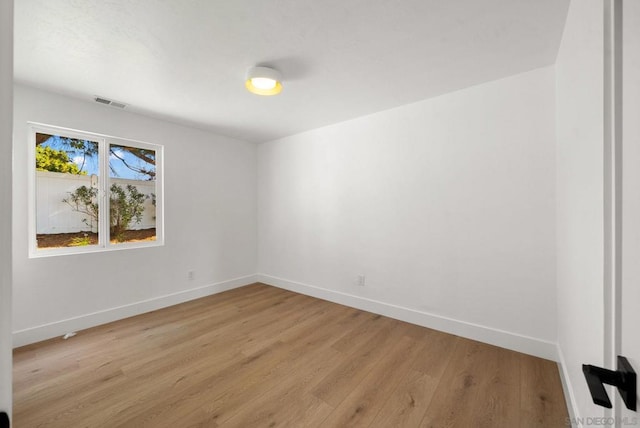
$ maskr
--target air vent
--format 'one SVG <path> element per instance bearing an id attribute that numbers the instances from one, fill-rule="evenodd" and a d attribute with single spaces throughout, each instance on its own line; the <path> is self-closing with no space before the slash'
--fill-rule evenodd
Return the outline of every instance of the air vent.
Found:
<path id="1" fill-rule="evenodd" d="M 126 104 L 108 99 L 103 97 L 96 96 L 94 99 L 97 103 L 99 103 L 122 109 L 126 108 Z"/>

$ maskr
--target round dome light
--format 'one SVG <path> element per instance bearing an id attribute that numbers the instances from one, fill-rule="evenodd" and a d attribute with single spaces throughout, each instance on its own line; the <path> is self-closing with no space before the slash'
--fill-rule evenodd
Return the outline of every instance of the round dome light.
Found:
<path id="1" fill-rule="evenodd" d="M 262 95 L 266 96 L 275 95 L 282 91 L 281 75 L 277 70 L 267 67 L 252 67 L 247 73 L 245 84 L 246 88 L 251 92 L 258 95 Z"/>

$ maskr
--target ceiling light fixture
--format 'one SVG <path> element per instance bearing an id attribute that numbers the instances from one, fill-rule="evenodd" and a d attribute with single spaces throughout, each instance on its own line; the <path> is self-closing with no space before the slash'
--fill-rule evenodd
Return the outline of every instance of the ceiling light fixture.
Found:
<path id="1" fill-rule="evenodd" d="M 260 66 L 249 69 L 247 73 L 245 85 L 247 89 L 254 94 L 267 96 L 279 94 L 282 90 L 282 82 L 281 84 L 282 77 L 279 71 L 272 68 Z"/>

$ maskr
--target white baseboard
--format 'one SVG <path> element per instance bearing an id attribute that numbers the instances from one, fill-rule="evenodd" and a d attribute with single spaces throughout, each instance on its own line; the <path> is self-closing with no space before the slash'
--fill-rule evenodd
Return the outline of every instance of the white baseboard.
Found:
<path id="1" fill-rule="evenodd" d="M 146 300 L 22 330 L 13 332 L 13 346 L 18 347 L 59 336 L 136 315 L 170 306 L 254 283 L 259 282 L 329 301 L 382 315 L 467 338 L 559 362 L 559 349 L 555 343 L 505 331 L 450 318 L 349 294 L 262 274 L 256 274 L 233 279 Z M 563 372 L 563 383 L 567 374 Z M 560 361 L 564 371 L 564 361 Z"/>
<path id="2" fill-rule="evenodd" d="M 463 337 L 554 361 L 558 361 L 557 347 L 556 343 L 514 333 L 437 315 L 409 308 L 386 303 L 362 297 L 262 274 L 257 274 L 257 281 L 270 285 L 340 304 L 367 311 Z"/>
<path id="3" fill-rule="evenodd" d="M 570 420 L 572 422 L 571 426 L 577 426 L 573 423 L 579 415 L 577 411 L 578 408 L 573 391 L 571 380 L 567 371 L 567 365 L 561 347 L 557 345 L 558 362 L 561 380 L 566 404 Z"/>
<path id="4" fill-rule="evenodd" d="M 220 282 L 146 300 L 55 322 L 13 332 L 13 348 L 18 347 L 55 337 L 61 336 L 68 332 L 73 332 L 163 308 L 210 295 L 258 282 L 256 275 L 250 275 Z"/>

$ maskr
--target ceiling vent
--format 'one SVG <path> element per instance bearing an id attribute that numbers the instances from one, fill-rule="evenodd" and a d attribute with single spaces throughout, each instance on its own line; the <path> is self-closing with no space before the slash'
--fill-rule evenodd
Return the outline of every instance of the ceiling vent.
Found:
<path id="1" fill-rule="evenodd" d="M 117 108 L 124 109 L 127 105 L 123 103 L 115 101 L 102 97 L 97 96 L 93 99 L 98 103 L 100 103 L 105 105 L 109 105 Z"/>

